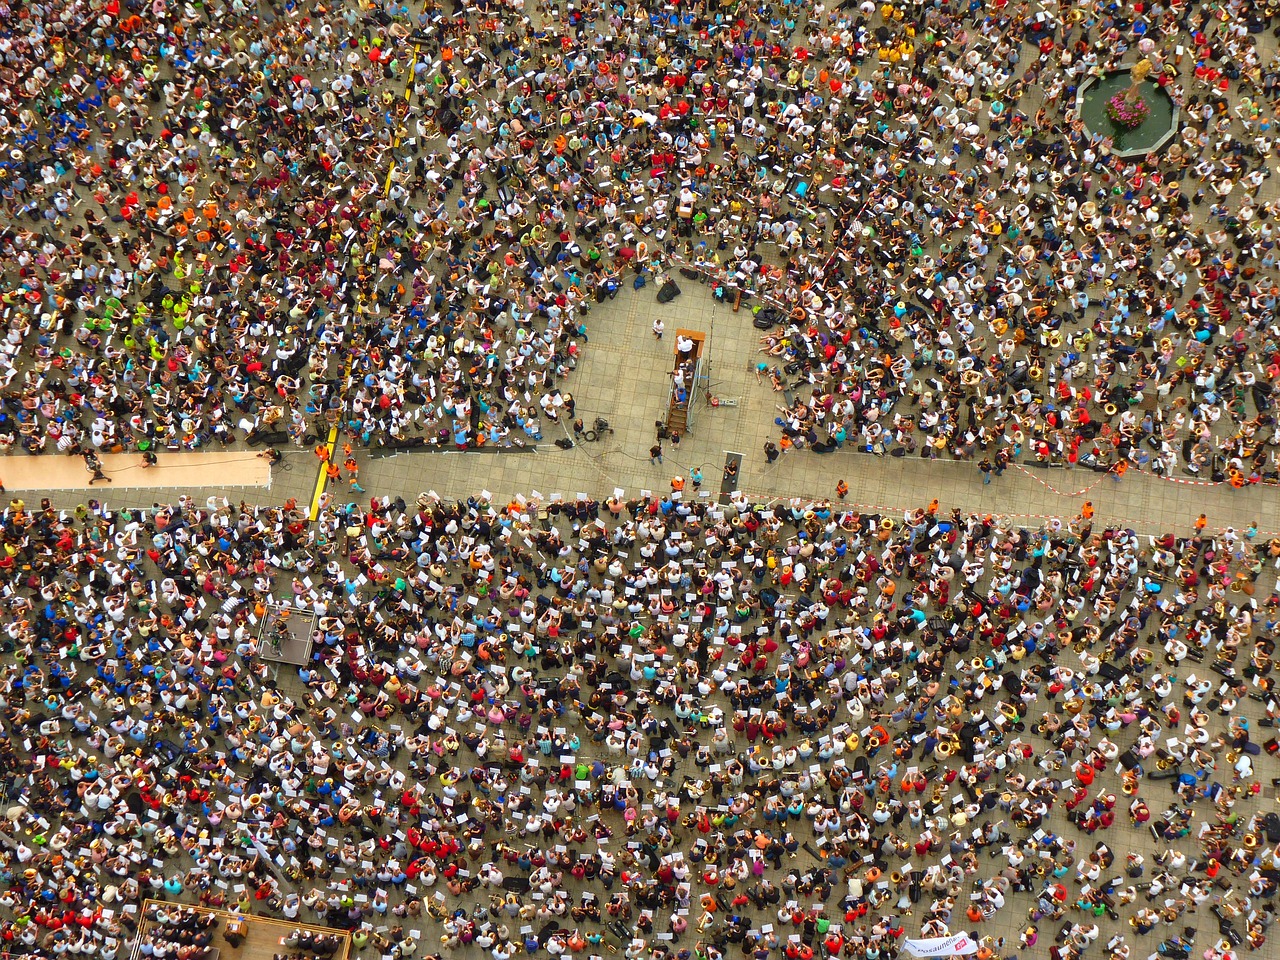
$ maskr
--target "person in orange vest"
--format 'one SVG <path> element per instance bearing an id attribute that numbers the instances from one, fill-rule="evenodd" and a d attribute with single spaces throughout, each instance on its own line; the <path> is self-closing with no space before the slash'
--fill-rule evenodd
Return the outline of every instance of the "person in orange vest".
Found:
<path id="1" fill-rule="evenodd" d="M 1120 482 L 1127 471 L 1128 467 L 1128 462 L 1124 460 L 1120 460 L 1113 466 L 1111 476 L 1115 482 Z"/>
<path id="2" fill-rule="evenodd" d="M 685 485 L 685 480 L 682 476 L 676 475 L 671 480 L 671 488 L 674 493 L 683 492 Z"/>
<path id="3" fill-rule="evenodd" d="M 348 473 L 350 489 L 354 492 L 362 493 L 366 490 L 358 483 L 359 469 L 358 464 L 353 454 L 348 453 L 344 462 L 343 467 Z"/>
<path id="4" fill-rule="evenodd" d="M 841 478 L 836 485 L 836 492 L 838 500 L 844 500 L 846 497 L 849 489 L 847 483 Z"/>
<path id="5" fill-rule="evenodd" d="M 1093 519 L 1095 511 L 1091 501 L 1085 501 L 1081 510 L 1081 518 L 1086 521 L 1090 521 Z"/>

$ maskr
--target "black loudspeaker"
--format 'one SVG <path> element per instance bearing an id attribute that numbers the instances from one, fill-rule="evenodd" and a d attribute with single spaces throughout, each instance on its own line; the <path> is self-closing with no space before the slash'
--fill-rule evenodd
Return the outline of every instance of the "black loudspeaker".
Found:
<path id="1" fill-rule="evenodd" d="M 252 431 L 246 438 L 246 443 L 251 447 L 263 444 L 270 446 L 285 444 L 289 439 L 287 431 L 266 429 Z"/>

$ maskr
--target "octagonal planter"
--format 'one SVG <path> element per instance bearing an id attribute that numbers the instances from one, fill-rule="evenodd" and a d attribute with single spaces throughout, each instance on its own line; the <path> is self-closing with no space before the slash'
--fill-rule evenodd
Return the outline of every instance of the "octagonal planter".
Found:
<path id="1" fill-rule="evenodd" d="M 1128 89 L 1131 82 L 1129 69 L 1111 70 L 1102 76 L 1091 75 L 1078 87 L 1076 95 L 1076 110 L 1089 132 L 1112 137 L 1114 155 L 1124 158 L 1137 158 L 1161 151 L 1171 143 L 1180 128 L 1181 110 L 1164 89 L 1154 82 L 1146 81 L 1141 85 L 1141 92 L 1150 109 L 1147 119 L 1136 128 L 1126 129 L 1119 127 L 1108 118 L 1105 111 L 1107 102 L 1115 95 Z"/>

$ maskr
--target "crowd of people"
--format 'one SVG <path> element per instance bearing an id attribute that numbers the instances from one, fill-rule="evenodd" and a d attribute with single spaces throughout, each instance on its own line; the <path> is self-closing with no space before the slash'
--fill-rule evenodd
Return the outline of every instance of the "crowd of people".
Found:
<path id="1" fill-rule="evenodd" d="M 1209 3 L 908 0 L 898 3 L 681 4 L 671 9 L 543 2 L 256 6 L 115 1 L 13 5 L 0 66 L 0 133 L 12 147 L 0 163 L 5 332 L 0 445 L 30 452 L 190 450 L 250 438 L 309 445 L 337 424 L 355 445 L 526 446 L 567 416 L 569 375 L 588 344 L 591 306 L 682 264 L 711 274 L 733 299 L 780 314 L 764 345 L 779 390 L 795 388 L 780 416 L 787 445 L 935 456 L 993 455 L 1132 466 L 1241 484 L 1275 479 L 1272 383 L 1278 375 L 1270 160 L 1278 67 L 1267 11 L 1243 0 Z M 1153 65 L 1149 91 L 1181 106 L 1181 130 L 1160 156 L 1119 158 L 1106 130 L 1089 130 L 1074 113 L 1074 93 L 1086 79 L 1138 58 Z"/>
<path id="2" fill-rule="evenodd" d="M 1091 512 L 1031 529 L 929 506 L 891 517 L 824 502 L 711 503 L 675 490 L 669 498 L 327 502 L 314 523 L 303 509 L 190 498 L 142 511 L 13 502 L 0 518 L 1 685 L 0 940 L 11 954 L 120 956 L 136 938 L 143 900 L 177 901 L 348 929 L 356 952 L 409 956 L 625 953 L 628 960 L 895 958 L 910 940 L 968 932 L 985 960 L 1049 944 L 1054 960 L 1189 953 L 1187 927 L 1208 960 L 1263 947 L 1275 916 L 1280 820 L 1266 810 L 1279 705 L 1273 687 L 1280 538 L 1203 523 L 1156 538 L 1094 524 Z M 790 447 L 981 459 L 984 480 L 1022 457 L 1248 484 L 1276 479 L 1273 385 L 1279 375 L 1270 167 L 1279 63 L 1265 5 L 1236 0 L 788 2 L 367 4 L 0 0 L 0 315 L 0 446 L 14 454 L 75 454 L 102 481 L 100 452 L 188 450 L 247 441 L 310 446 L 337 426 L 346 444 L 327 467 L 360 495 L 358 451 L 368 445 L 521 446 L 576 424 L 571 382 L 598 304 L 653 289 L 680 266 L 711 277 L 722 298 L 766 325 L 759 376 L 782 396 L 771 460 Z M 1125 158 L 1072 112 L 1080 84 L 1141 57 L 1181 112 L 1179 132 L 1158 157 Z M 211 935 L 198 914 L 177 908 L 148 956 L 205 957 Z M 309 653 L 295 676 L 268 621 L 302 631 Z M 301 931 L 286 950 L 322 954 L 337 942 Z M 1016 942 L 1000 919 L 1027 915 Z"/>
<path id="3" fill-rule="evenodd" d="M 1280 823 L 1264 804 L 1280 706 L 1273 688 L 1280 540 L 1204 525 L 1154 538 L 1076 518 L 1029 530 L 928 505 L 899 516 L 868 515 L 825 502 L 714 504 L 697 498 L 447 503 L 425 494 L 413 505 L 386 498 L 326 508 L 314 525 L 292 504 L 272 509 L 211 499 L 112 513 L 94 502 L 70 513 L 13 500 L 0 522 L 7 619 L 0 760 L 6 785 L 0 934 L 10 952 L 93 952 L 129 937 L 143 899 L 175 900 L 352 930 L 354 947 L 404 957 L 481 947 L 501 960 L 522 951 L 659 958 L 896 955 L 905 938 L 969 932 L 988 956 L 1013 956 L 1020 948 L 993 926 L 1001 910 L 1027 911 L 1024 946 L 1044 935 L 1063 956 L 1082 956 L 1105 926 L 1110 960 L 1148 953 L 1144 934 L 1174 935 L 1213 909 L 1208 952 L 1219 960 L 1264 943 L 1275 914 Z M 311 649 L 295 678 L 262 628 L 275 604 L 306 623 Z M 195 929 L 175 950 L 203 949 Z"/>
<path id="4" fill-rule="evenodd" d="M 203 960 L 215 956 L 214 935 L 221 922 L 215 914 L 171 904 L 153 904 L 148 906 L 145 917 L 147 924 L 145 931 L 139 931 L 136 956 L 152 960 Z M 90 949 L 66 952 L 93 953 L 92 944 Z"/>

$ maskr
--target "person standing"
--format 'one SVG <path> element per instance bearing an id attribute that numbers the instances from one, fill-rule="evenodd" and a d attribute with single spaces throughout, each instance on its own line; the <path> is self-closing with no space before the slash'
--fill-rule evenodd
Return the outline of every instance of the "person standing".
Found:
<path id="1" fill-rule="evenodd" d="M 989 459 L 984 457 L 979 463 L 978 468 L 982 476 L 984 485 L 990 484 L 992 476 L 992 465 Z"/>
<path id="2" fill-rule="evenodd" d="M 358 493 L 362 493 L 366 490 L 358 483 L 359 471 L 358 464 L 353 454 L 349 454 L 344 461 L 343 467 L 348 475 L 349 486 L 352 491 Z"/>
<path id="3" fill-rule="evenodd" d="M 771 440 L 767 440 L 764 445 L 764 450 L 768 464 L 772 464 L 776 461 L 780 454 L 778 447 Z"/>
<path id="4" fill-rule="evenodd" d="M 663 462 L 663 449 L 660 442 L 651 446 L 649 453 L 651 464 L 659 464 Z"/>
<path id="5" fill-rule="evenodd" d="M 846 499 L 849 487 L 844 479 L 837 480 L 836 489 L 836 494 L 838 499 L 842 501 Z"/>
<path id="6" fill-rule="evenodd" d="M 690 480 L 695 491 L 700 489 L 704 477 L 700 467 L 696 466 L 690 469 Z"/>

